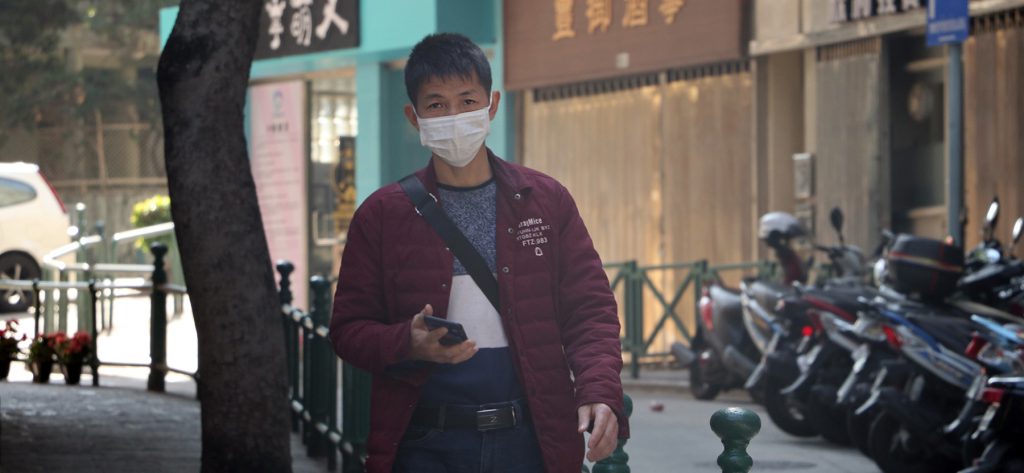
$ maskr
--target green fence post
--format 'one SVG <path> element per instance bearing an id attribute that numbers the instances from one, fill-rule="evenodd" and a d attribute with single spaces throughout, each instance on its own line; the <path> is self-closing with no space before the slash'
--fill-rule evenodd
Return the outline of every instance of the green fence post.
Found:
<path id="1" fill-rule="evenodd" d="M 52 325 L 53 319 L 55 312 L 55 297 L 58 292 L 54 289 L 42 291 L 45 296 L 41 321 L 37 320 L 36 329 L 37 334 L 45 331 L 44 327 L 48 327 Z M 47 267 L 43 272 L 45 281 L 54 281 L 57 279 L 56 270 Z M 38 309 L 37 314 L 39 313 Z"/>
<path id="2" fill-rule="evenodd" d="M 166 293 L 162 285 L 167 284 L 167 276 L 164 267 L 164 258 L 167 253 L 167 247 L 163 243 L 155 242 L 150 245 L 150 250 L 154 258 L 154 269 L 152 275 L 150 344 L 151 358 L 150 371 L 147 386 L 148 391 L 165 392 L 166 361 L 166 326 L 167 322 L 166 305 Z"/>
<path id="3" fill-rule="evenodd" d="M 313 292 L 312 308 L 310 312 L 310 317 L 313 327 L 310 331 L 310 336 L 307 340 L 311 358 L 310 375 L 311 387 L 309 399 L 310 422 L 312 427 L 312 435 L 308 446 L 308 455 L 312 457 L 324 456 L 327 449 L 327 430 L 317 428 L 318 422 L 326 425 L 328 416 L 327 405 L 328 381 L 326 372 L 331 352 L 328 341 L 318 333 L 319 327 L 328 325 L 329 284 L 324 277 L 319 275 L 311 277 L 310 286 Z"/>
<path id="4" fill-rule="evenodd" d="M 630 473 L 630 469 L 628 465 L 629 455 L 625 453 L 624 449 L 627 439 L 618 439 L 617 447 L 609 457 L 596 463 L 593 468 L 592 473 Z M 632 400 L 628 395 L 624 395 L 624 406 L 627 417 L 630 417 L 633 411 L 633 404 Z"/>
<path id="5" fill-rule="evenodd" d="M 297 401 L 299 392 L 298 353 L 298 330 L 291 316 L 282 312 L 282 320 L 289 380 L 289 402 Z M 293 301 L 293 295 L 291 289 L 290 277 L 294 270 L 294 265 L 286 260 L 279 260 L 275 266 L 280 275 L 280 286 L 279 299 L 282 307 L 291 305 Z M 291 424 L 293 432 L 298 432 L 299 426 L 299 414 L 291 409 Z"/>
<path id="6" fill-rule="evenodd" d="M 368 373 L 352 366 L 347 363 L 342 364 L 342 429 L 343 443 L 351 448 L 344 448 L 342 454 L 342 472 L 363 472 L 362 457 L 365 451 L 365 443 L 369 433 L 369 419 L 371 384 L 372 379 Z"/>
<path id="7" fill-rule="evenodd" d="M 631 357 L 631 376 L 634 380 L 639 378 L 640 362 L 640 357 L 645 353 L 644 338 L 643 280 L 636 260 L 626 262 L 625 270 L 627 274 L 627 291 L 626 300 L 627 312 L 626 316 L 627 322 L 627 337 L 629 341 Z"/>
<path id="8" fill-rule="evenodd" d="M 328 429 L 326 446 L 327 448 L 327 461 L 328 471 L 336 471 L 338 464 L 338 457 L 339 449 L 332 443 L 340 439 L 336 437 L 333 441 L 331 430 L 335 430 L 339 429 L 338 422 L 338 358 L 333 355 L 333 349 L 329 355 L 330 359 L 327 363 L 327 401 L 328 416 L 327 423 Z"/>
<path id="9" fill-rule="evenodd" d="M 750 441 L 759 431 L 761 427 L 761 421 L 757 414 L 747 409 L 734 407 L 717 410 L 712 416 L 710 422 L 711 429 L 721 439 L 724 446 L 724 452 L 718 457 L 717 462 L 723 473 L 748 473 L 753 464 L 753 459 L 745 452 Z"/>
<path id="10" fill-rule="evenodd" d="M 174 284 L 185 285 L 183 270 L 183 266 L 181 260 L 180 250 L 175 237 L 171 239 L 171 244 L 169 248 L 171 275 L 171 279 Z M 184 294 L 177 293 L 172 296 L 173 302 L 173 314 L 176 319 L 184 313 Z M 175 236 L 172 232 L 171 236 Z"/>
<path id="11" fill-rule="evenodd" d="M 60 297 L 58 305 L 58 313 L 56 319 L 52 320 L 50 325 L 46 327 L 46 332 L 51 332 L 55 330 L 67 333 L 67 324 L 69 299 L 69 289 L 63 288 L 59 290 Z M 61 270 L 59 276 L 59 282 L 64 283 L 69 281 L 68 271 L 64 270 Z"/>
<path id="12" fill-rule="evenodd" d="M 91 331 L 91 347 L 92 355 L 89 362 L 91 368 L 92 378 L 92 386 L 96 387 L 99 386 L 99 376 L 98 371 L 99 363 L 97 347 L 98 332 L 96 320 L 97 316 L 97 291 L 95 278 L 89 281 L 89 290 L 91 305 L 91 318 L 92 322 Z"/>
<path id="13" fill-rule="evenodd" d="M 303 407 L 303 441 L 307 448 L 307 456 L 315 456 L 315 432 L 314 421 L 312 417 L 312 407 L 315 396 L 314 382 L 315 384 L 313 349 L 315 338 L 312 321 L 312 313 L 315 308 L 311 301 L 301 325 L 301 349 L 303 361 L 302 365 L 301 376 L 303 389 L 302 390 L 301 403 Z"/>
<path id="14" fill-rule="evenodd" d="M 698 319 L 700 316 L 700 304 L 705 285 L 705 281 L 708 277 L 708 264 L 707 260 L 701 260 L 693 267 L 692 271 L 695 277 L 694 279 L 695 285 L 693 315 L 694 313 L 693 330 L 689 343 L 692 349 L 692 340 L 697 336 L 697 332 L 700 325 Z"/>

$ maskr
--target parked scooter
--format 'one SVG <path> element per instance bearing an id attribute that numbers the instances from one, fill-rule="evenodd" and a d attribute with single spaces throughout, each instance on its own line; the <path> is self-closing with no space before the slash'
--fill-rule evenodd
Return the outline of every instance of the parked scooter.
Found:
<path id="1" fill-rule="evenodd" d="M 762 356 L 757 344 L 765 341 L 754 342 L 745 326 L 740 292 L 727 287 L 719 280 L 709 282 L 704 286 L 699 305 L 699 313 L 697 319 L 697 332 L 689 349 L 680 343 L 673 344 L 671 350 L 678 360 L 690 360 L 690 389 L 696 398 L 706 400 L 715 398 L 720 391 L 742 387 L 755 369 L 757 360 Z M 784 284 L 788 285 L 796 281 L 806 281 L 807 276 L 802 263 L 790 244 L 795 239 L 803 236 L 807 233 L 796 218 L 788 214 L 777 212 L 764 215 L 760 220 L 759 236 L 775 250 L 783 271 Z"/>
<path id="2" fill-rule="evenodd" d="M 968 467 L 959 473 L 1024 473 L 1024 376 L 995 377 L 988 379 L 983 389 L 977 390 L 974 399 L 985 407 L 985 411 L 975 431 L 965 439 L 964 452 Z"/>
<path id="3" fill-rule="evenodd" d="M 819 434 L 836 443 L 847 443 L 845 428 L 841 423 L 836 424 L 828 403 L 816 402 L 815 398 L 834 396 L 825 391 L 834 392 L 849 369 L 849 362 L 844 350 L 834 346 L 835 341 L 825 338 L 822 323 L 852 323 L 856 318 L 857 298 L 873 294 L 865 285 L 866 264 L 860 249 L 844 244 L 842 212 L 836 207 L 829 216 L 841 245 L 834 247 L 816 245 L 816 249 L 827 254 L 832 264 L 835 275 L 824 282 L 823 288 L 796 286 L 783 289 L 775 288 L 760 281 L 752 281 L 744 286 L 744 320 L 753 340 L 770 336 L 760 363 L 745 385 L 750 391 L 761 393 L 769 416 L 780 429 L 794 436 L 811 436 Z M 769 309 L 764 302 L 772 292 L 781 301 Z"/>
<path id="4" fill-rule="evenodd" d="M 892 343 L 898 347 L 901 357 L 880 372 L 870 399 L 861 409 L 866 410 L 877 408 L 879 413 L 873 419 L 868 437 L 870 455 L 884 472 L 929 472 L 956 471 L 963 456 L 962 438 L 974 429 L 974 422 L 985 406 L 974 401 L 988 374 L 1019 374 L 1024 367 L 1018 358 L 1024 342 L 1016 333 L 989 319 L 975 315 L 969 318 L 898 313 L 888 308 L 879 307 L 878 312 L 888 319 L 893 333 Z"/>

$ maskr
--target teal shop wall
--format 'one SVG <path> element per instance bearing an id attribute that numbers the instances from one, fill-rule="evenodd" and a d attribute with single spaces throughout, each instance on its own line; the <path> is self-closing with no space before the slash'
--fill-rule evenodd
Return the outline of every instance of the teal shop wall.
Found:
<path id="1" fill-rule="evenodd" d="M 494 89 L 503 92 L 502 0 L 363 0 L 360 5 L 361 36 L 359 48 L 256 61 L 251 68 L 251 80 L 283 79 L 313 72 L 355 68 L 359 122 L 359 134 L 356 145 L 356 176 L 357 198 L 360 202 L 381 186 L 393 182 L 426 163 L 428 154 L 419 144 L 418 135 L 404 117 L 402 108 L 407 102 L 402 69 L 392 69 L 389 63 L 406 58 L 414 45 L 426 35 L 436 32 L 457 32 L 467 35 L 490 54 Z M 486 143 L 495 153 L 506 159 L 514 158 L 513 99 L 509 96 L 503 96 L 499 112 L 492 124 L 492 131 Z M 166 42 L 177 16 L 177 8 L 167 8 L 160 11 L 161 46 Z"/>

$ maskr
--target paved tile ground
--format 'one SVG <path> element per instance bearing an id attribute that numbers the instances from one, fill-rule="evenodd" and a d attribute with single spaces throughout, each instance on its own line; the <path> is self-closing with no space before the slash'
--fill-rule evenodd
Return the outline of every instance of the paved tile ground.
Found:
<path id="1" fill-rule="evenodd" d="M 57 473 L 61 472 L 90 473 L 175 473 L 199 471 L 201 452 L 199 402 L 181 395 L 148 393 L 141 387 L 116 387 L 66 386 L 58 374 L 55 381 L 45 385 L 22 382 L 0 382 L 0 473 Z M 293 436 L 293 468 L 295 473 L 325 472 L 326 468 L 321 464 L 305 457 L 297 438 Z"/>

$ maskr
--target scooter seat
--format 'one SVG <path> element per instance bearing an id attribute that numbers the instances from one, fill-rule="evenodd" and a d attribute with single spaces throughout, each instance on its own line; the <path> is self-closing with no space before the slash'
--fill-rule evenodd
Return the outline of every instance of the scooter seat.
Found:
<path id="1" fill-rule="evenodd" d="M 792 289 L 782 285 L 761 281 L 754 281 L 746 285 L 745 291 L 747 296 L 755 301 L 764 309 L 770 311 L 774 311 L 780 300 L 792 293 Z"/>
<path id="2" fill-rule="evenodd" d="M 825 290 L 817 289 L 809 290 L 805 292 L 807 296 L 835 307 L 844 312 L 851 317 L 856 317 L 858 311 L 867 310 L 871 309 L 869 305 L 861 301 L 862 298 L 871 299 L 875 294 L 866 288 L 830 288 Z"/>
<path id="3" fill-rule="evenodd" d="M 962 352 L 972 340 L 973 334 L 977 329 L 973 322 L 961 317 L 930 314 L 914 314 L 907 317 L 912 323 L 917 325 L 942 345 L 957 352 Z"/>

